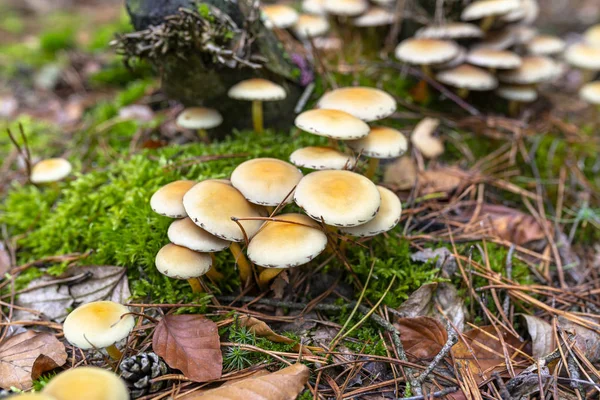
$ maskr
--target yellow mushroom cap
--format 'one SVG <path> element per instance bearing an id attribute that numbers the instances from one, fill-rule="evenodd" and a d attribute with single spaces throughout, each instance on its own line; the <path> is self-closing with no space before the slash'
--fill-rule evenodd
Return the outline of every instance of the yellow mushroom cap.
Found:
<path id="1" fill-rule="evenodd" d="M 234 217 L 241 218 L 264 217 L 268 215 L 265 208 L 249 203 L 239 191 L 228 183 L 212 180 L 206 180 L 197 184 L 185 194 L 183 201 L 184 206 L 189 216 L 195 224 L 213 235 L 225 240 L 240 242 L 244 241 L 244 235 L 237 223 L 230 219 Z M 263 221 L 258 220 L 239 221 L 248 237 L 252 237 L 259 229 Z"/>
<path id="2" fill-rule="evenodd" d="M 326 109 L 322 108 L 320 109 L 308 110 L 298 115 L 295 120 L 295 125 L 304 131 L 318 135 L 340 140 L 348 140 L 361 138 L 367 136 L 370 130 L 369 126 L 362 120 L 346 112 L 334 109 Z"/>
<path id="3" fill-rule="evenodd" d="M 72 165 L 68 160 L 61 158 L 49 158 L 51 159 L 46 159 L 39 162 L 32 167 L 30 179 L 32 183 L 48 183 L 62 180 L 70 174 L 72 170 Z"/>
<path id="4" fill-rule="evenodd" d="M 519 67 L 522 63 L 521 57 L 511 51 L 480 48 L 481 49 L 476 49 L 469 52 L 466 59 L 468 63 L 481 67 L 500 69 L 511 69 Z"/>
<path id="5" fill-rule="evenodd" d="M 330 26 L 328 20 L 323 15 L 301 14 L 293 27 L 294 34 L 302 39 L 305 38 L 322 36 L 329 30 Z"/>
<path id="6" fill-rule="evenodd" d="M 343 153 L 335 149 L 327 147 L 306 147 L 295 150 L 290 156 L 290 160 L 295 166 L 319 170 L 327 170 L 332 169 L 336 170 L 347 169 L 352 169 L 356 162 L 353 156 Z"/>
<path id="7" fill-rule="evenodd" d="M 186 192 L 192 188 L 197 182 L 186 180 L 179 180 L 167 184 L 156 191 L 152 196 L 150 200 L 150 205 L 153 211 L 161 215 L 173 218 L 181 218 L 187 216 L 186 212 L 183 205 L 183 198 Z"/>
<path id="8" fill-rule="evenodd" d="M 172 222 L 169 227 L 167 232 L 169 240 L 174 244 L 185 247 L 197 252 L 217 252 L 225 249 L 229 247 L 231 243 L 230 242 L 219 238 L 207 232 L 198 226 L 188 217 Z"/>
<path id="9" fill-rule="evenodd" d="M 82 349 L 99 348 L 104 348 L 110 346 L 123 339 L 130 333 L 134 326 L 135 320 L 132 315 L 127 315 L 130 311 L 127 307 L 118 303 L 110 301 L 97 301 L 82 305 L 71 312 L 64 321 L 63 328 L 65 338 L 73 345 Z"/>
<path id="10" fill-rule="evenodd" d="M 377 235 L 381 233 L 386 232 L 394 228 L 399 222 L 402 210 L 402 206 L 400 200 L 396 194 L 390 190 L 381 186 L 376 186 L 381 196 L 381 206 L 374 219 L 364 224 L 353 227 L 346 227 L 340 228 L 341 232 L 349 234 L 353 236 L 362 237 L 368 237 Z"/>
<path id="11" fill-rule="evenodd" d="M 289 268 L 308 263 L 322 252 L 327 246 L 327 236 L 321 231 L 319 226 L 310 218 L 301 214 L 282 214 L 275 217 L 276 221 L 268 221 L 248 244 L 248 258 L 254 263 L 263 267 L 276 268 Z"/>
<path id="12" fill-rule="evenodd" d="M 558 37 L 550 35 L 538 35 L 530 40 L 526 45 L 528 52 L 533 55 L 552 55 L 560 53 L 564 50 L 566 46 L 565 41 Z"/>
<path id="13" fill-rule="evenodd" d="M 600 47 L 600 24 L 597 24 L 587 29 L 584 34 L 584 38 L 587 44 L 588 44 L 595 47 Z"/>
<path id="14" fill-rule="evenodd" d="M 179 127 L 187 129 L 208 129 L 216 127 L 222 123 L 223 119 L 220 113 L 216 110 L 210 108 L 198 107 L 192 107 L 186 109 L 179 114 L 177 118 L 176 123 Z"/>
<path id="15" fill-rule="evenodd" d="M 378 89 L 367 87 L 346 87 L 333 90 L 323 95 L 318 102 L 318 108 L 338 110 L 343 111 L 356 117 L 364 121 L 372 121 L 382 119 L 394 113 L 397 107 L 394 98 L 387 93 Z"/>
<path id="16" fill-rule="evenodd" d="M 415 37 L 429 39 L 452 39 L 475 38 L 480 38 L 484 36 L 483 32 L 479 26 L 470 23 L 460 22 L 451 22 L 441 25 L 432 25 L 421 28 L 416 32 Z"/>
<path id="17" fill-rule="evenodd" d="M 286 5 L 280 4 L 272 4 L 270 5 L 265 5 L 261 7 L 262 12 L 266 15 L 267 19 L 265 25 L 271 29 L 271 26 L 282 29 L 285 29 L 293 25 L 298 19 L 298 13 L 291 7 Z"/>
<path id="18" fill-rule="evenodd" d="M 565 60 L 571 65 L 577 68 L 592 70 L 600 70 L 600 47 L 596 47 L 583 43 L 575 44 L 568 47 L 565 53 Z"/>
<path id="19" fill-rule="evenodd" d="M 461 19 L 467 21 L 482 19 L 488 16 L 494 16 L 503 15 L 518 9 L 521 5 L 519 0 L 478 0 L 466 6 L 463 10 L 461 15 Z"/>
<path id="20" fill-rule="evenodd" d="M 300 207 L 312 218 L 318 221 L 323 220 L 326 224 L 336 226 L 355 226 L 365 223 L 374 218 L 381 202 L 379 193 L 375 185 L 367 178 L 355 172 L 334 170 L 323 170 L 308 174 L 301 180 L 296 189 L 294 197 L 296 204 Z"/>
<path id="21" fill-rule="evenodd" d="M 495 76 L 483 69 L 468 64 L 464 64 L 457 67 L 447 70 L 441 72 L 436 75 L 436 79 L 441 82 L 454 87 L 467 89 L 477 91 L 482 91 L 495 89 L 498 85 L 498 82 Z"/>
<path id="22" fill-rule="evenodd" d="M 428 65 L 440 63 L 448 61 L 456 56 L 459 52 L 459 46 L 453 41 L 447 40 L 420 38 L 411 38 L 403 41 L 395 48 L 395 56 L 400 60 L 409 63 L 419 65 Z"/>
<path id="23" fill-rule="evenodd" d="M 228 94 L 229 97 L 234 99 L 252 101 L 256 100 L 261 101 L 273 101 L 285 99 L 286 95 L 285 89 L 281 86 L 268 80 L 259 78 L 254 78 L 239 82 L 230 88 Z"/>
<path id="24" fill-rule="evenodd" d="M 250 203 L 269 206 L 276 206 L 281 203 L 288 204 L 293 201 L 293 196 L 291 193 L 294 188 L 303 177 L 301 171 L 293 165 L 281 160 L 272 158 L 258 158 L 243 162 L 235 168 L 231 176 L 231 183 Z"/>
<path id="25" fill-rule="evenodd" d="M 324 2 L 324 7 L 327 12 L 333 15 L 344 16 L 355 16 L 359 15 L 363 13 L 367 10 L 368 6 L 368 2 L 365 0 L 328 0 Z"/>
<path id="26" fill-rule="evenodd" d="M 129 400 L 129 392 L 124 381 L 115 374 L 106 370 L 96 367 L 78 367 L 70 369 L 59 374 L 51 380 L 43 389 L 42 393 L 51 396 L 57 400 Z"/>
<path id="27" fill-rule="evenodd" d="M 57 398 L 41 393 L 22 393 L 20 394 L 9 397 L 12 399 L 25 400 L 58 400 Z"/>
<path id="28" fill-rule="evenodd" d="M 521 66 L 515 70 L 505 71 L 499 74 L 500 81 L 513 84 L 534 84 L 550 80 L 555 76 L 558 68 L 556 62 L 550 58 L 543 56 L 529 56 L 527 57 L 523 57 Z"/>
<path id="29" fill-rule="evenodd" d="M 354 150 L 368 157 L 375 158 L 394 158 L 399 156 L 406 152 L 408 145 L 407 138 L 399 131 L 392 128 L 380 126 L 371 127 L 369 135 L 364 138 L 347 142 L 348 146 Z"/>
<path id="30" fill-rule="evenodd" d="M 169 243 L 161 248 L 157 254 L 155 260 L 155 264 L 159 272 L 164 275 L 174 279 L 185 279 L 196 278 L 202 276 L 208 272 L 212 266 L 212 259 L 209 254 L 196 252 L 185 247 Z"/>
<path id="31" fill-rule="evenodd" d="M 580 90 L 579 93 L 580 98 L 587 102 L 591 104 L 600 104 L 600 81 L 596 81 L 585 84 Z"/>

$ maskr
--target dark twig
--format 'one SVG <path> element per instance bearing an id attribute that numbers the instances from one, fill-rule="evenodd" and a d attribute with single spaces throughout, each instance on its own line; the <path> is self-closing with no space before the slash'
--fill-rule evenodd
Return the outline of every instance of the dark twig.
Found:
<path id="1" fill-rule="evenodd" d="M 424 395 L 420 395 L 408 397 L 404 397 L 397 399 L 400 400 L 422 400 L 434 398 L 440 398 L 452 393 L 456 392 L 458 389 L 457 387 L 449 387 L 442 390 Z"/>
<path id="2" fill-rule="evenodd" d="M 415 378 L 411 381 L 411 385 L 414 391 L 421 395 L 421 386 L 430 373 L 434 370 L 439 363 L 447 356 L 451 349 L 458 341 L 458 337 L 456 332 L 450 323 L 448 323 L 447 326 L 448 337 L 446 342 L 438 354 L 434 358 L 423 372 L 419 376 Z"/>
<path id="3" fill-rule="evenodd" d="M 512 244 L 509 249 L 507 255 L 506 262 L 505 267 L 506 265 L 506 277 L 509 281 L 512 280 L 512 270 L 513 266 L 512 261 L 514 253 L 516 247 L 515 244 Z M 503 309 L 504 313 L 508 318 L 510 309 L 510 297 L 507 293 L 504 299 L 503 304 Z"/>

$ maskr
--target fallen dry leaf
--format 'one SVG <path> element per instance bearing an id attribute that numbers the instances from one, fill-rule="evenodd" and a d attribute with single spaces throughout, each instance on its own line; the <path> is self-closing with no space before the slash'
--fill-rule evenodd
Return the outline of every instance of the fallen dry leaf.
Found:
<path id="1" fill-rule="evenodd" d="M 284 343 L 289 344 L 294 343 L 293 339 L 280 335 L 276 333 L 264 322 L 254 317 L 246 315 L 240 315 L 237 320 L 238 325 L 244 327 L 248 328 L 248 330 L 256 335 L 256 336 L 263 337 L 274 342 L 280 343 Z"/>
<path id="2" fill-rule="evenodd" d="M 26 332 L 12 336 L 4 340 L 0 345 L 0 388 L 8 389 L 12 386 L 22 390 L 26 390 L 32 387 L 32 381 L 40 374 L 65 364 L 67 357 L 64 344 L 55 338 L 52 334 L 46 333 L 40 333 L 32 331 L 26 331 Z M 36 376 L 32 378 L 32 373 Z"/>
<path id="3" fill-rule="evenodd" d="M 535 316 L 522 314 L 522 316 L 525 320 L 528 332 L 531 338 L 532 346 L 532 356 L 536 359 L 540 358 L 551 353 L 556 347 L 552 325 L 545 321 Z"/>
<path id="4" fill-rule="evenodd" d="M 440 120 L 433 118 L 426 117 L 417 124 L 411 134 L 411 141 L 414 147 L 420 151 L 425 158 L 438 158 L 444 151 L 444 146 L 442 140 L 433 136 L 440 123 Z"/>
<path id="5" fill-rule="evenodd" d="M 416 164 L 412 158 L 408 156 L 403 156 L 387 166 L 384 173 L 384 184 L 394 190 L 401 191 L 412 189 L 418 183 L 419 190 L 418 195 L 425 195 L 435 193 L 448 193 L 454 190 L 458 187 L 468 182 L 469 175 L 466 171 L 454 166 L 450 166 L 444 167 L 440 166 L 424 171 L 419 171 Z"/>
<path id="6" fill-rule="evenodd" d="M 395 324 L 400 333 L 400 337 L 405 350 L 407 354 L 420 360 L 431 360 L 438 354 L 448 339 L 446 330 L 442 324 L 434 318 L 421 316 L 413 318 L 399 318 Z"/>
<path id="7" fill-rule="evenodd" d="M 561 316 L 558 320 L 559 326 L 565 331 L 572 334 L 575 334 L 575 341 L 577 346 L 589 361 L 593 363 L 600 361 L 600 336 L 597 332 L 574 323 Z"/>
<path id="8" fill-rule="evenodd" d="M 309 379 L 309 368 L 302 364 L 298 363 L 267 375 L 256 377 L 254 376 L 198 394 L 197 396 L 186 397 L 186 400 L 295 400 Z"/>
<path id="9" fill-rule="evenodd" d="M 11 260 L 9 255 L 7 251 L 4 247 L 2 243 L 0 243 L 0 279 L 3 279 L 5 274 L 9 271 L 11 264 Z"/>
<path id="10" fill-rule="evenodd" d="M 462 339 L 450 350 L 456 362 L 460 364 L 463 368 L 467 368 L 474 377 L 477 383 L 481 383 L 485 378 L 489 378 L 493 372 L 497 372 L 501 374 L 507 371 L 503 347 L 503 343 L 497 338 L 497 333 L 493 326 L 485 326 L 462 333 L 462 337 L 466 341 L 466 345 Z M 524 360 L 524 356 L 517 354 L 517 349 L 522 350 L 524 344 L 510 334 L 503 332 L 503 341 L 507 344 L 506 351 L 513 364 Z"/>
<path id="11" fill-rule="evenodd" d="M 52 277 L 44 277 L 31 281 L 26 288 L 18 297 L 16 303 L 19 306 L 39 311 L 43 314 L 44 318 L 61 322 L 68 314 L 68 310 L 77 305 L 102 300 L 109 300 L 120 303 L 125 303 L 131 295 L 126 274 L 126 268 L 112 266 L 88 266 L 84 267 L 70 267 L 65 274 L 58 278 Z M 38 316 L 22 310 L 16 310 L 14 318 L 24 320 L 38 320 Z"/>
<path id="12" fill-rule="evenodd" d="M 152 340 L 152 347 L 154 352 L 165 360 L 168 365 L 172 368 L 181 370 L 186 377 L 196 382 L 205 382 L 220 378 L 222 373 L 222 354 L 220 348 L 220 341 L 217 324 L 201 315 L 166 315 L 157 325 Z"/>

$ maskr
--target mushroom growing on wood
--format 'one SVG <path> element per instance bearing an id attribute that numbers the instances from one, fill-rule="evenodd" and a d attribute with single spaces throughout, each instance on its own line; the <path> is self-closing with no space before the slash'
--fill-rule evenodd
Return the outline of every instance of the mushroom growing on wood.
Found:
<path id="1" fill-rule="evenodd" d="M 195 130 L 199 138 L 204 141 L 208 141 L 208 136 L 206 130 L 219 126 L 223 121 L 221 114 L 216 110 L 210 108 L 198 107 L 192 107 L 186 109 L 179 114 L 176 120 L 176 124 L 181 128 Z"/>
<path id="2" fill-rule="evenodd" d="M 72 172 L 72 165 L 68 160 L 61 158 L 51 158 L 37 162 L 32 168 L 30 178 L 31 182 L 36 184 L 57 182 L 67 177 Z"/>
<path id="3" fill-rule="evenodd" d="M 188 216 L 183 205 L 183 198 L 186 192 L 192 188 L 197 183 L 189 180 L 179 180 L 177 181 L 171 182 L 158 189 L 152 196 L 150 200 L 150 205 L 153 211 L 161 215 L 173 218 L 182 218 Z"/>
<path id="4" fill-rule="evenodd" d="M 73 345 L 82 349 L 89 349 L 94 348 L 98 349 L 105 348 L 107 352 L 113 359 L 117 360 L 121 358 L 121 351 L 116 347 L 115 343 L 127 337 L 135 325 L 135 320 L 127 307 L 118 303 L 110 301 L 96 301 L 79 306 L 68 315 L 63 324 L 63 331 L 66 339 Z"/>
<path id="5" fill-rule="evenodd" d="M 283 87 L 265 79 L 255 78 L 242 81 L 238 83 L 229 89 L 228 96 L 234 99 L 252 101 L 252 114 L 254 129 L 257 133 L 263 133 L 263 107 L 262 103 L 265 101 L 275 101 L 285 99 L 287 95 Z"/>
<path id="6" fill-rule="evenodd" d="M 175 279 L 187 280 L 194 293 L 198 293 L 203 291 L 202 287 L 198 279 L 209 271 L 212 266 L 212 257 L 206 253 L 200 253 L 175 244 L 169 243 L 160 249 L 155 258 L 155 264 L 158 271 L 162 274 L 170 278 Z"/>
<path id="7" fill-rule="evenodd" d="M 60 373 L 52 379 L 43 388 L 42 393 L 48 395 L 57 400 L 129 400 L 130 398 L 128 389 L 124 381 L 115 374 L 109 371 L 96 367 L 83 366 L 69 369 Z"/>

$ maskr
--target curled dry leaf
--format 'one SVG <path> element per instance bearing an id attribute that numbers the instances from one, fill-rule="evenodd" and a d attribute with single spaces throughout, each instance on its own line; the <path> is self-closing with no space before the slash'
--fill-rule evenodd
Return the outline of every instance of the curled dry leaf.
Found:
<path id="1" fill-rule="evenodd" d="M 448 193 L 465 184 L 469 181 L 469 174 L 465 171 L 455 166 L 439 167 L 423 171 L 418 170 L 415 162 L 408 156 L 404 156 L 387 165 L 384 174 L 384 183 L 392 189 L 402 191 L 412 189 L 418 182 L 419 195 L 425 195 L 433 193 Z"/>
<path id="2" fill-rule="evenodd" d="M 411 135 L 411 141 L 414 147 L 419 150 L 424 157 L 429 158 L 438 158 L 444 151 L 444 147 L 443 143 L 440 139 L 433 136 L 440 123 L 438 119 L 427 117 L 420 121 L 415 127 Z"/>
<path id="3" fill-rule="evenodd" d="M 487 378 L 490 378 L 493 372 L 497 372 L 502 375 L 507 370 L 505 354 L 509 357 L 513 365 L 522 361 L 525 361 L 525 357 L 519 351 L 525 352 L 523 348 L 524 344 L 520 340 L 503 331 L 503 342 L 499 340 L 494 326 L 484 326 L 463 333 L 459 342 L 450 350 L 456 362 L 460 364 L 463 368 L 467 368 L 478 384 Z M 516 371 L 522 369 L 514 367 Z"/>
<path id="4" fill-rule="evenodd" d="M 197 396 L 186 397 L 186 400 L 295 400 L 309 379 L 309 370 L 305 365 L 297 363 L 276 372 L 261 376 L 254 376 L 198 394 Z"/>
<path id="5" fill-rule="evenodd" d="M 246 315 L 242 315 L 238 317 L 237 322 L 239 326 L 245 327 L 251 332 L 255 334 L 256 336 L 263 337 L 274 342 L 280 343 L 284 343 L 289 344 L 294 343 L 293 339 L 280 335 L 276 333 L 264 322 L 254 317 Z"/>
<path id="6" fill-rule="evenodd" d="M 47 333 L 40 333 L 32 331 L 26 331 L 26 332 L 12 336 L 4 340 L 0 345 L 0 388 L 8 389 L 13 386 L 19 389 L 24 390 L 31 388 L 33 379 L 36 379 L 40 374 L 65 364 L 67 357 L 64 344 L 55 338 L 54 335 Z M 32 373 L 36 376 L 32 378 Z"/>
<path id="7" fill-rule="evenodd" d="M 181 370 L 186 377 L 196 382 L 205 382 L 220 378 L 222 373 L 222 354 L 220 348 L 220 341 L 217 325 L 212 321 L 205 318 L 201 315 L 166 315 L 157 325 L 152 340 L 152 347 L 154 352 L 165 360 L 168 365 L 172 368 Z"/>
<path id="8" fill-rule="evenodd" d="M 595 331 L 574 323 L 561 316 L 558 320 L 558 324 L 564 331 L 575 335 L 575 339 L 576 345 L 579 349 L 591 363 L 596 363 L 600 361 L 600 335 Z"/>
<path id="9" fill-rule="evenodd" d="M 556 347 L 553 329 L 549 323 L 535 316 L 522 314 L 522 316 L 526 323 L 527 329 L 532 341 L 532 356 L 536 359 L 540 358 L 551 353 Z"/>
<path id="10" fill-rule="evenodd" d="M 399 318 L 395 324 L 400 333 L 400 337 L 405 350 L 408 355 L 420 360 L 431 360 L 438 354 L 448 339 L 446 331 L 444 327 L 438 320 L 428 317 L 416 317 L 414 318 Z"/>

